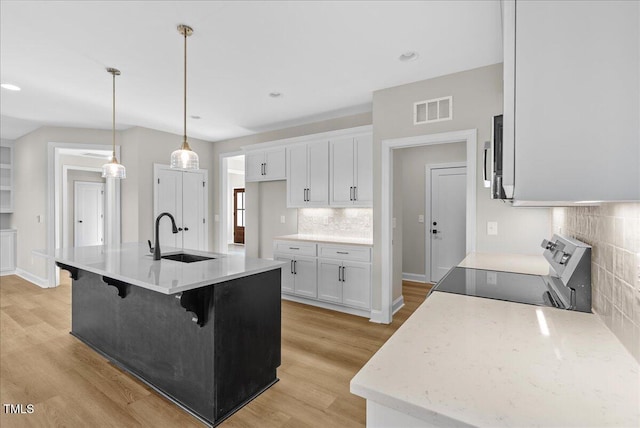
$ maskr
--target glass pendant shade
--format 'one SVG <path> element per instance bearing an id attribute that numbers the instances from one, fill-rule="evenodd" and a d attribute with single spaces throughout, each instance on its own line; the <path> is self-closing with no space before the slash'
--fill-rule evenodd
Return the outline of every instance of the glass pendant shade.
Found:
<path id="1" fill-rule="evenodd" d="M 114 157 L 111 161 L 107 163 L 102 166 L 102 178 L 111 178 L 122 179 L 126 178 L 126 171 L 124 166 L 118 163 L 116 158 Z"/>
<path id="2" fill-rule="evenodd" d="M 189 148 L 183 145 L 180 149 L 174 151 L 171 155 L 171 161 L 170 166 L 171 168 L 190 169 L 199 169 L 199 159 L 197 154 Z"/>

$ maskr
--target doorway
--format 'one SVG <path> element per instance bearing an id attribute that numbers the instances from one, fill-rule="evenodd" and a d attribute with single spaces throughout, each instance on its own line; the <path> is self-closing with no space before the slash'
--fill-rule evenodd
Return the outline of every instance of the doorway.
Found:
<path id="1" fill-rule="evenodd" d="M 72 210 L 70 192 L 67 188 L 69 172 L 73 170 L 82 171 L 101 171 L 101 166 L 111 158 L 112 145 L 64 143 L 48 142 L 47 175 L 48 179 L 47 200 L 47 212 L 45 217 L 52 220 L 47 222 L 47 230 L 46 249 L 48 254 L 54 254 L 55 249 L 72 245 L 73 239 L 68 231 L 75 229 L 70 220 Z M 120 180 L 114 179 L 105 180 L 103 215 L 103 243 L 107 245 L 118 245 L 121 240 Z M 46 278 L 37 278 L 38 284 L 44 287 L 54 287 L 59 284 L 60 272 L 55 263 L 54 257 L 43 256 L 45 265 Z M 120 147 L 116 145 L 116 156 L 121 160 Z"/>
<path id="2" fill-rule="evenodd" d="M 380 206 L 380 245 L 378 250 L 374 245 L 374 287 L 376 275 L 380 277 L 380 297 L 373 296 L 374 307 L 379 305 L 380 310 L 372 310 L 372 322 L 391 323 L 393 317 L 394 289 L 396 274 L 398 267 L 393 259 L 394 253 L 394 228 L 396 221 L 393 210 L 394 206 L 394 152 L 398 149 L 413 147 L 463 142 L 466 149 L 466 167 L 467 171 L 466 180 L 466 211 L 465 250 L 467 254 L 474 251 L 476 246 L 476 211 L 477 129 L 467 129 L 467 130 L 447 132 L 384 140 L 381 141 L 380 156 L 381 162 L 380 166 L 381 194 L 380 203 L 373 206 Z M 401 271 L 399 277 L 401 283 L 402 276 Z"/>
<path id="3" fill-rule="evenodd" d="M 104 194 L 105 188 L 103 183 L 76 181 L 74 183 L 74 212 L 73 216 L 74 228 L 74 247 L 101 245 L 104 243 Z"/>
<path id="4" fill-rule="evenodd" d="M 425 275 L 428 283 L 437 283 L 450 269 L 464 259 L 466 252 L 466 170 L 464 163 L 455 163 L 457 164 L 426 165 L 426 183 L 425 187 L 427 194 L 425 198 L 426 204 L 425 211 L 428 216 L 425 241 L 426 247 Z"/>
<path id="5" fill-rule="evenodd" d="M 234 198 L 233 219 L 234 223 L 233 228 L 233 237 L 234 235 L 233 244 L 240 244 L 244 245 L 245 214 L 245 188 L 236 188 L 233 190 L 234 194 L 233 200 Z"/>
<path id="6" fill-rule="evenodd" d="M 219 242 L 219 251 L 225 253 L 239 255 L 245 255 L 245 231 L 246 215 L 245 192 L 245 157 L 243 152 L 220 153 L 220 179 L 221 183 L 220 202 L 221 211 Z M 237 213 L 238 207 L 240 207 L 239 213 Z"/>

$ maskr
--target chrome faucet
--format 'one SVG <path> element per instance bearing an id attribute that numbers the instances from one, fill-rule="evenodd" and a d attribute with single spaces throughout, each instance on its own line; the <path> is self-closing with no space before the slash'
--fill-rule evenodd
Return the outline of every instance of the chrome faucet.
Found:
<path id="1" fill-rule="evenodd" d="M 174 217 L 169 212 L 163 212 L 157 216 L 155 224 L 155 240 L 154 255 L 153 260 L 161 260 L 161 254 L 159 240 L 159 223 L 161 218 L 165 216 L 169 217 L 172 223 L 172 232 L 177 235 L 178 229 L 176 225 Z"/>

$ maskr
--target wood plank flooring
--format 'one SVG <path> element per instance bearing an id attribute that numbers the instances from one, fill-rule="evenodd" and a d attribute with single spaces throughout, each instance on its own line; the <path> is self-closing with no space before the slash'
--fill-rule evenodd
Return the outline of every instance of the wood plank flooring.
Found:
<path id="1" fill-rule="evenodd" d="M 0 409 L 0 427 L 203 427 L 200 422 L 131 376 L 120 370 L 69 334 L 70 326 L 70 284 L 68 280 L 58 288 L 42 289 L 16 276 L 0 277 L 0 404 L 34 404 L 35 411 L 31 414 L 6 414 L 4 406 Z M 282 313 L 282 365 L 278 370 L 279 382 L 223 423 L 221 427 L 362 427 L 365 423 L 365 401 L 349 392 L 349 381 L 366 362 L 424 300 L 431 285 L 405 281 L 403 288 L 405 305 L 395 316 L 392 325 L 379 325 L 362 318 L 283 300 Z"/>

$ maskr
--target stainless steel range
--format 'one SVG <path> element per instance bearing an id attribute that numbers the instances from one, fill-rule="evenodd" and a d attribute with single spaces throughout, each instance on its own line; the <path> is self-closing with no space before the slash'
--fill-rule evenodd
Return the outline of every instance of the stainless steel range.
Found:
<path id="1" fill-rule="evenodd" d="M 551 241 L 543 240 L 544 256 L 550 265 L 550 273 L 546 275 L 535 275 L 457 267 L 452 268 L 433 288 L 429 294 L 438 291 L 543 306 L 591 313 L 591 247 L 580 241 L 555 234 Z"/>

